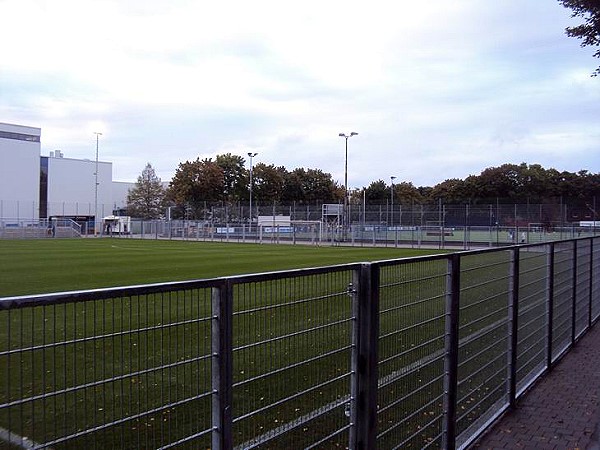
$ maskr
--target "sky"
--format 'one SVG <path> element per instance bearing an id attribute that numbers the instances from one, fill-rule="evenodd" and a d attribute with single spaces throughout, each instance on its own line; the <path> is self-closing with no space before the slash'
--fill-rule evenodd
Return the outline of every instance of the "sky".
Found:
<path id="1" fill-rule="evenodd" d="M 488 167 L 525 162 L 559 170 L 600 172 L 600 77 L 590 77 L 600 61 L 592 57 L 594 48 L 580 48 L 580 41 L 565 36 L 564 28 L 579 23 L 557 0 L 430 0 L 423 2 L 400 0 L 304 0 L 300 2 L 225 0 L 216 2 L 185 0 L 0 0 L 2 59 L 0 66 L 0 122 L 42 128 L 41 155 L 59 149 L 68 158 L 95 159 L 97 131 L 99 160 L 113 162 L 113 180 L 134 182 L 149 162 L 163 181 L 170 180 L 180 163 L 228 153 L 244 156 L 248 168 L 248 152 L 258 153 L 252 163 L 324 170 L 343 186 L 346 160 L 345 141 L 339 134 L 359 133 L 348 140 L 348 188 L 362 188 L 374 181 L 412 182 L 416 186 L 432 186 L 445 180 L 476 175 Z"/>

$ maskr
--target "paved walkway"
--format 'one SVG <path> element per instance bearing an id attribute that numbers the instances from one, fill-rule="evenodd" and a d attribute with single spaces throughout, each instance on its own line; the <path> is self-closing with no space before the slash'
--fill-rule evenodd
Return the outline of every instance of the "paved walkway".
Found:
<path id="1" fill-rule="evenodd" d="M 599 449 L 600 433 L 600 323 L 597 323 L 569 352 L 549 374 L 544 377 L 523 397 L 519 401 L 516 409 L 508 413 L 478 441 L 471 445 L 472 449 Z"/>

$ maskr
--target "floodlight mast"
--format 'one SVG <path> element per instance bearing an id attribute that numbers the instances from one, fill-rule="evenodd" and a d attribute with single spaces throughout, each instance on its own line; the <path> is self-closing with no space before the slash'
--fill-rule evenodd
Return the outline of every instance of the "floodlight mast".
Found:
<path id="1" fill-rule="evenodd" d="M 95 204 L 94 211 L 94 236 L 97 236 L 98 232 L 98 222 L 97 218 L 98 210 L 98 184 L 99 186 L 98 177 L 98 165 L 99 143 L 99 136 L 103 134 L 100 132 L 94 132 L 96 135 L 96 147 L 95 170 L 94 174 L 95 176 L 95 201 L 94 206 Z"/>
<path id="2" fill-rule="evenodd" d="M 249 222 L 250 230 L 251 232 L 252 218 L 252 199 L 253 181 L 252 177 L 253 173 L 253 169 L 252 158 L 258 155 L 258 153 L 256 152 L 249 152 L 247 153 L 250 159 L 249 183 Z"/>
<path id="3" fill-rule="evenodd" d="M 344 226 L 344 230 L 348 226 L 349 222 L 349 218 L 347 217 L 348 203 L 348 159 L 348 139 L 359 134 L 356 132 L 352 132 L 349 134 L 339 133 L 339 137 L 345 138 L 345 159 L 344 182 L 344 219 L 345 223 Z"/>
<path id="4" fill-rule="evenodd" d="M 390 222 L 390 226 L 393 226 L 394 205 L 394 181 L 396 178 L 396 176 L 392 176 L 390 177 L 391 181 L 391 207 Z"/>

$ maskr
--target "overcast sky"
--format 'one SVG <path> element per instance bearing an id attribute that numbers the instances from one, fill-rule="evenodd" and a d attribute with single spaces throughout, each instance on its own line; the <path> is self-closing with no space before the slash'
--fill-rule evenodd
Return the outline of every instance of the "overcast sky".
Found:
<path id="1" fill-rule="evenodd" d="M 417 187 L 479 173 L 487 167 L 523 162 L 572 171 L 600 172 L 600 78 L 589 77 L 600 61 L 591 57 L 593 49 L 579 47 L 580 42 L 563 34 L 565 27 L 577 23 L 556 0 L 541 0 L 315 1 L 83 0 L 0 0 L 2 59 L 0 66 L 0 121 L 42 128 L 42 156 L 59 148 L 66 157 L 95 159 L 96 132 L 103 132 L 99 144 L 100 161 L 113 161 L 113 179 L 134 182 L 148 161 L 164 181 L 169 181 L 180 162 L 230 153 L 246 156 L 249 151 L 259 153 L 252 161 L 284 166 L 289 170 L 299 167 L 323 169 L 343 186 L 345 149 L 340 133 L 359 132 L 348 143 L 348 188 L 366 186 L 376 180 L 412 181 Z"/>

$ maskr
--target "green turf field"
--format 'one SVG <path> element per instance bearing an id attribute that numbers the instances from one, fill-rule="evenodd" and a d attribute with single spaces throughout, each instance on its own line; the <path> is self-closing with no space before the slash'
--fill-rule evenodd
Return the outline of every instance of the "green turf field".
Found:
<path id="1" fill-rule="evenodd" d="M 152 448 L 209 430 L 185 448 L 210 448 L 213 333 L 212 290 L 204 287 L 182 291 L 123 296 L 0 312 L 0 364 L 0 376 L 6 388 L 0 391 L 0 404 L 13 403 L 0 412 L 0 427 L 58 448 Z M 232 320 L 233 441 L 242 445 L 316 412 L 329 411 L 283 433 L 268 448 L 302 447 L 347 426 L 342 406 L 330 407 L 349 398 L 353 305 L 346 290 L 353 274 L 349 270 L 298 277 L 252 281 L 234 286 Z M 241 244 L 121 239 L 85 239 L 77 240 L 0 241 L 0 296 L 192 279 L 414 256 L 427 253 L 410 249 Z M 385 431 L 391 447 L 410 438 L 418 449 L 426 443 L 435 446 L 440 432 L 442 411 L 447 261 L 438 259 L 382 267 L 379 282 L 379 429 Z M 505 385 L 506 367 L 509 252 L 500 251 L 461 256 L 461 300 L 460 323 L 463 361 L 458 406 L 465 411 L 457 426 L 463 430 L 498 397 L 492 394 Z M 539 301 L 545 282 L 546 253 L 526 252 L 521 255 L 521 282 L 525 302 Z M 537 335 L 539 317 L 527 320 L 527 335 Z M 344 433 L 331 440 L 345 446 Z"/>
<path id="2" fill-rule="evenodd" d="M 210 373 L 211 331 L 210 288 L 190 292 L 137 296 L 0 312 L 0 327 L 8 331 L 0 337 L 0 373 L 7 387 L 0 391 L 0 403 L 32 394 L 40 399 L 0 411 L 0 427 L 44 442 L 125 417 L 123 425 L 70 441 L 73 449 L 93 445 L 122 448 L 154 447 L 154 443 L 141 443 L 138 436 L 168 443 L 203 428 L 210 429 Z M 297 416 L 296 407 L 311 412 L 348 394 L 349 349 L 351 305 L 346 291 L 348 272 L 299 280 L 267 281 L 240 287 L 237 294 L 234 339 L 236 364 L 244 370 L 235 372 L 234 381 L 242 385 L 234 390 L 237 414 L 251 411 L 263 402 L 271 403 L 323 383 L 316 393 L 254 415 L 236 430 L 236 440 L 243 443 L 255 436 L 256 429 L 268 430 Z M 0 296 L 8 296 L 203 278 L 423 255 L 425 251 L 385 248 L 360 248 L 132 240 L 128 239 L 85 239 L 73 240 L 0 241 Z M 320 421 L 335 429 L 341 417 Z M 137 412 L 154 409 L 158 411 L 133 418 Z M 184 401 L 177 409 L 163 404 Z M 347 375 L 332 383 L 342 369 Z M 65 392 L 77 386 L 72 395 Z M 21 346 L 35 350 L 22 351 Z"/>
<path id="3" fill-rule="evenodd" d="M 330 265 L 344 263 L 399 258 L 435 253 L 440 251 L 390 248 L 348 247 L 321 247 L 298 245 L 245 244 L 119 239 L 102 239 L 58 240 L 0 240 L 0 297 L 76 290 L 206 278 L 221 276 Z"/>

